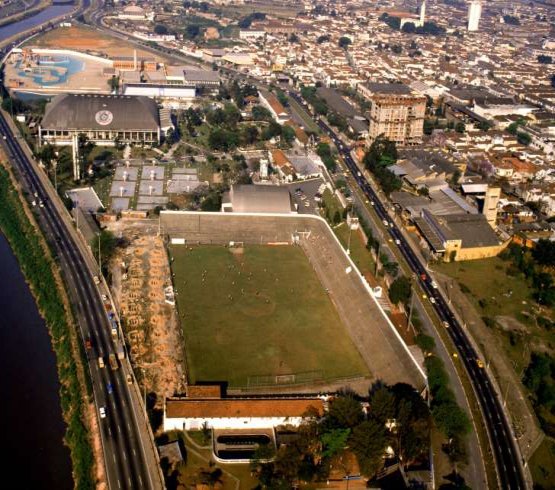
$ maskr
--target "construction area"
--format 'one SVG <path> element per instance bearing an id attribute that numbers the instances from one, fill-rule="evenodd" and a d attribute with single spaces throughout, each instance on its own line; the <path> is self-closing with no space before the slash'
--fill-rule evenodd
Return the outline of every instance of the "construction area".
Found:
<path id="1" fill-rule="evenodd" d="M 113 231 L 119 234 L 127 241 L 127 245 L 115 258 L 112 264 L 112 288 L 114 299 L 120 312 L 129 352 L 137 375 L 143 378 L 146 391 L 156 393 L 160 401 L 165 397 L 184 392 L 185 386 L 184 358 L 182 349 L 183 343 L 174 305 L 174 298 L 171 283 L 169 263 L 163 239 L 157 236 L 154 229 L 145 228 L 144 224 L 130 225 L 129 222 L 120 221 L 114 224 Z"/>

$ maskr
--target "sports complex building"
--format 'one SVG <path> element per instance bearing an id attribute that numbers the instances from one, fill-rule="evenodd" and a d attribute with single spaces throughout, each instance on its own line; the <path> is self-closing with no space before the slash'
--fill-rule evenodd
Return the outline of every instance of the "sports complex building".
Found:
<path id="1" fill-rule="evenodd" d="M 159 108 L 155 101 L 147 97 L 89 94 L 67 94 L 55 96 L 46 106 L 45 114 L 39 127 L 38 137 L 40 146 L 48 143 L 57 146 L 73 146 L 74 176 L 76 180 L 80 178 L 78 151 L 78 141 L 79 135 L 84 135 L 89 141 L 101 146 L 113 146 L 118 142 L 124 144 L 159 144 L 162 136 Z"/>

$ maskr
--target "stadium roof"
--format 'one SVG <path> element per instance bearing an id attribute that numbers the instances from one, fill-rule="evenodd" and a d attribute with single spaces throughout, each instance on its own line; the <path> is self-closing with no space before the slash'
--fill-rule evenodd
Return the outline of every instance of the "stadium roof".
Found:
<path id="1" fill-rule="evenodd" d="M 263 185 L 233 185 L 229 193 L 229 197 L 232 207 L 233 212 L 260 213 L 289 213 L 293 212 L 290 194 L 286 187 L 278 187 Z"/>
<path id="2" fill-rule="evenodd" d="M 321 416 L 324 412 L 323 400 L 316 398 L 300 399 L 216 399 L 206 400 L 184 399 L 170 399 L 166 401 L 166 417 L 171 418 L 259 418 L 284 417 L 304 417 L 310 410 L 314 410 Z"/>
<path id="3" fill-rule="evenodd" d="M 108 95 L 96 95 L 88 94 L 82 95 L 66 94 L 57 96 L 47 104 L 45 114 L 41 124 L 41 128 L 55 130 L 85 130 L 89 129 L 100 130 L 135 130 L 158 131 L 160 124 L 158 106 L 154 100 L 147 97 Z"/>

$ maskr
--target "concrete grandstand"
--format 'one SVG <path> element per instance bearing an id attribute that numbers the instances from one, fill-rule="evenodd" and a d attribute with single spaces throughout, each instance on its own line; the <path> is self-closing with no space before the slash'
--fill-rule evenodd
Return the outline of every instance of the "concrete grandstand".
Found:
<path id="1" fill-rule="evenodd" d="M 230 242 L 242 242 L 246 245 L 257 244 L 287 243 L 301 246 L 314 269 L 323 287 L 327 289 L 346 329 L 372 374 L 373 378 L 391 384 L 400 382 L 409 383 L 420 391 L 426 387 L 426 376 L 422 366 L 418 363 L 373 295 L 369 286 L 341 245 L 325 220 L 317 216 L 277 214 L 215 213 L 176 211 L 162 211 L 160 215 L 160 230 L 175 243 L 196 244 L 226 244 Z"/>

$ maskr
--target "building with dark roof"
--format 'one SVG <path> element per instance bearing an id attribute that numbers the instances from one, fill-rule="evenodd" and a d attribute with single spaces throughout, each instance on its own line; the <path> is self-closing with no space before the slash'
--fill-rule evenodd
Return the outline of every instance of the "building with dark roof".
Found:
<path id="1" fill-rule="evenodd" d="M 117 142 L 124 143 L 159 144 L 161 139 L 161 132 L 159 110 L 155 101 L 146 97 L 122 96 L 117 95 L 65 94 L 56 96 L 47 104 L 44 116 L 39 127 L 39 147 L 47 143 L 59 146 L 73 146 L 74 152 L 74 162 L 78 161 L 78 141 L 79 135 L 84 135 L 89 141 L 102 146 L 113 146 Z M 80 173 L 75 162 L 74 176 L 77 180 Z"/>
<path id="2" fill-rule="evenodd" d="M 424 208 L 420 217 L 413 219 L 422 237 L 427 243 L 432 252 L 443 257 L 445 261 L 457 261 L 481 259 L 497 256 L 508 245 L 509 241 L 504 242 L 496 235 L 485 216 L 481 214 L 469 214 L 463 213 L 438 216 Z"/>

